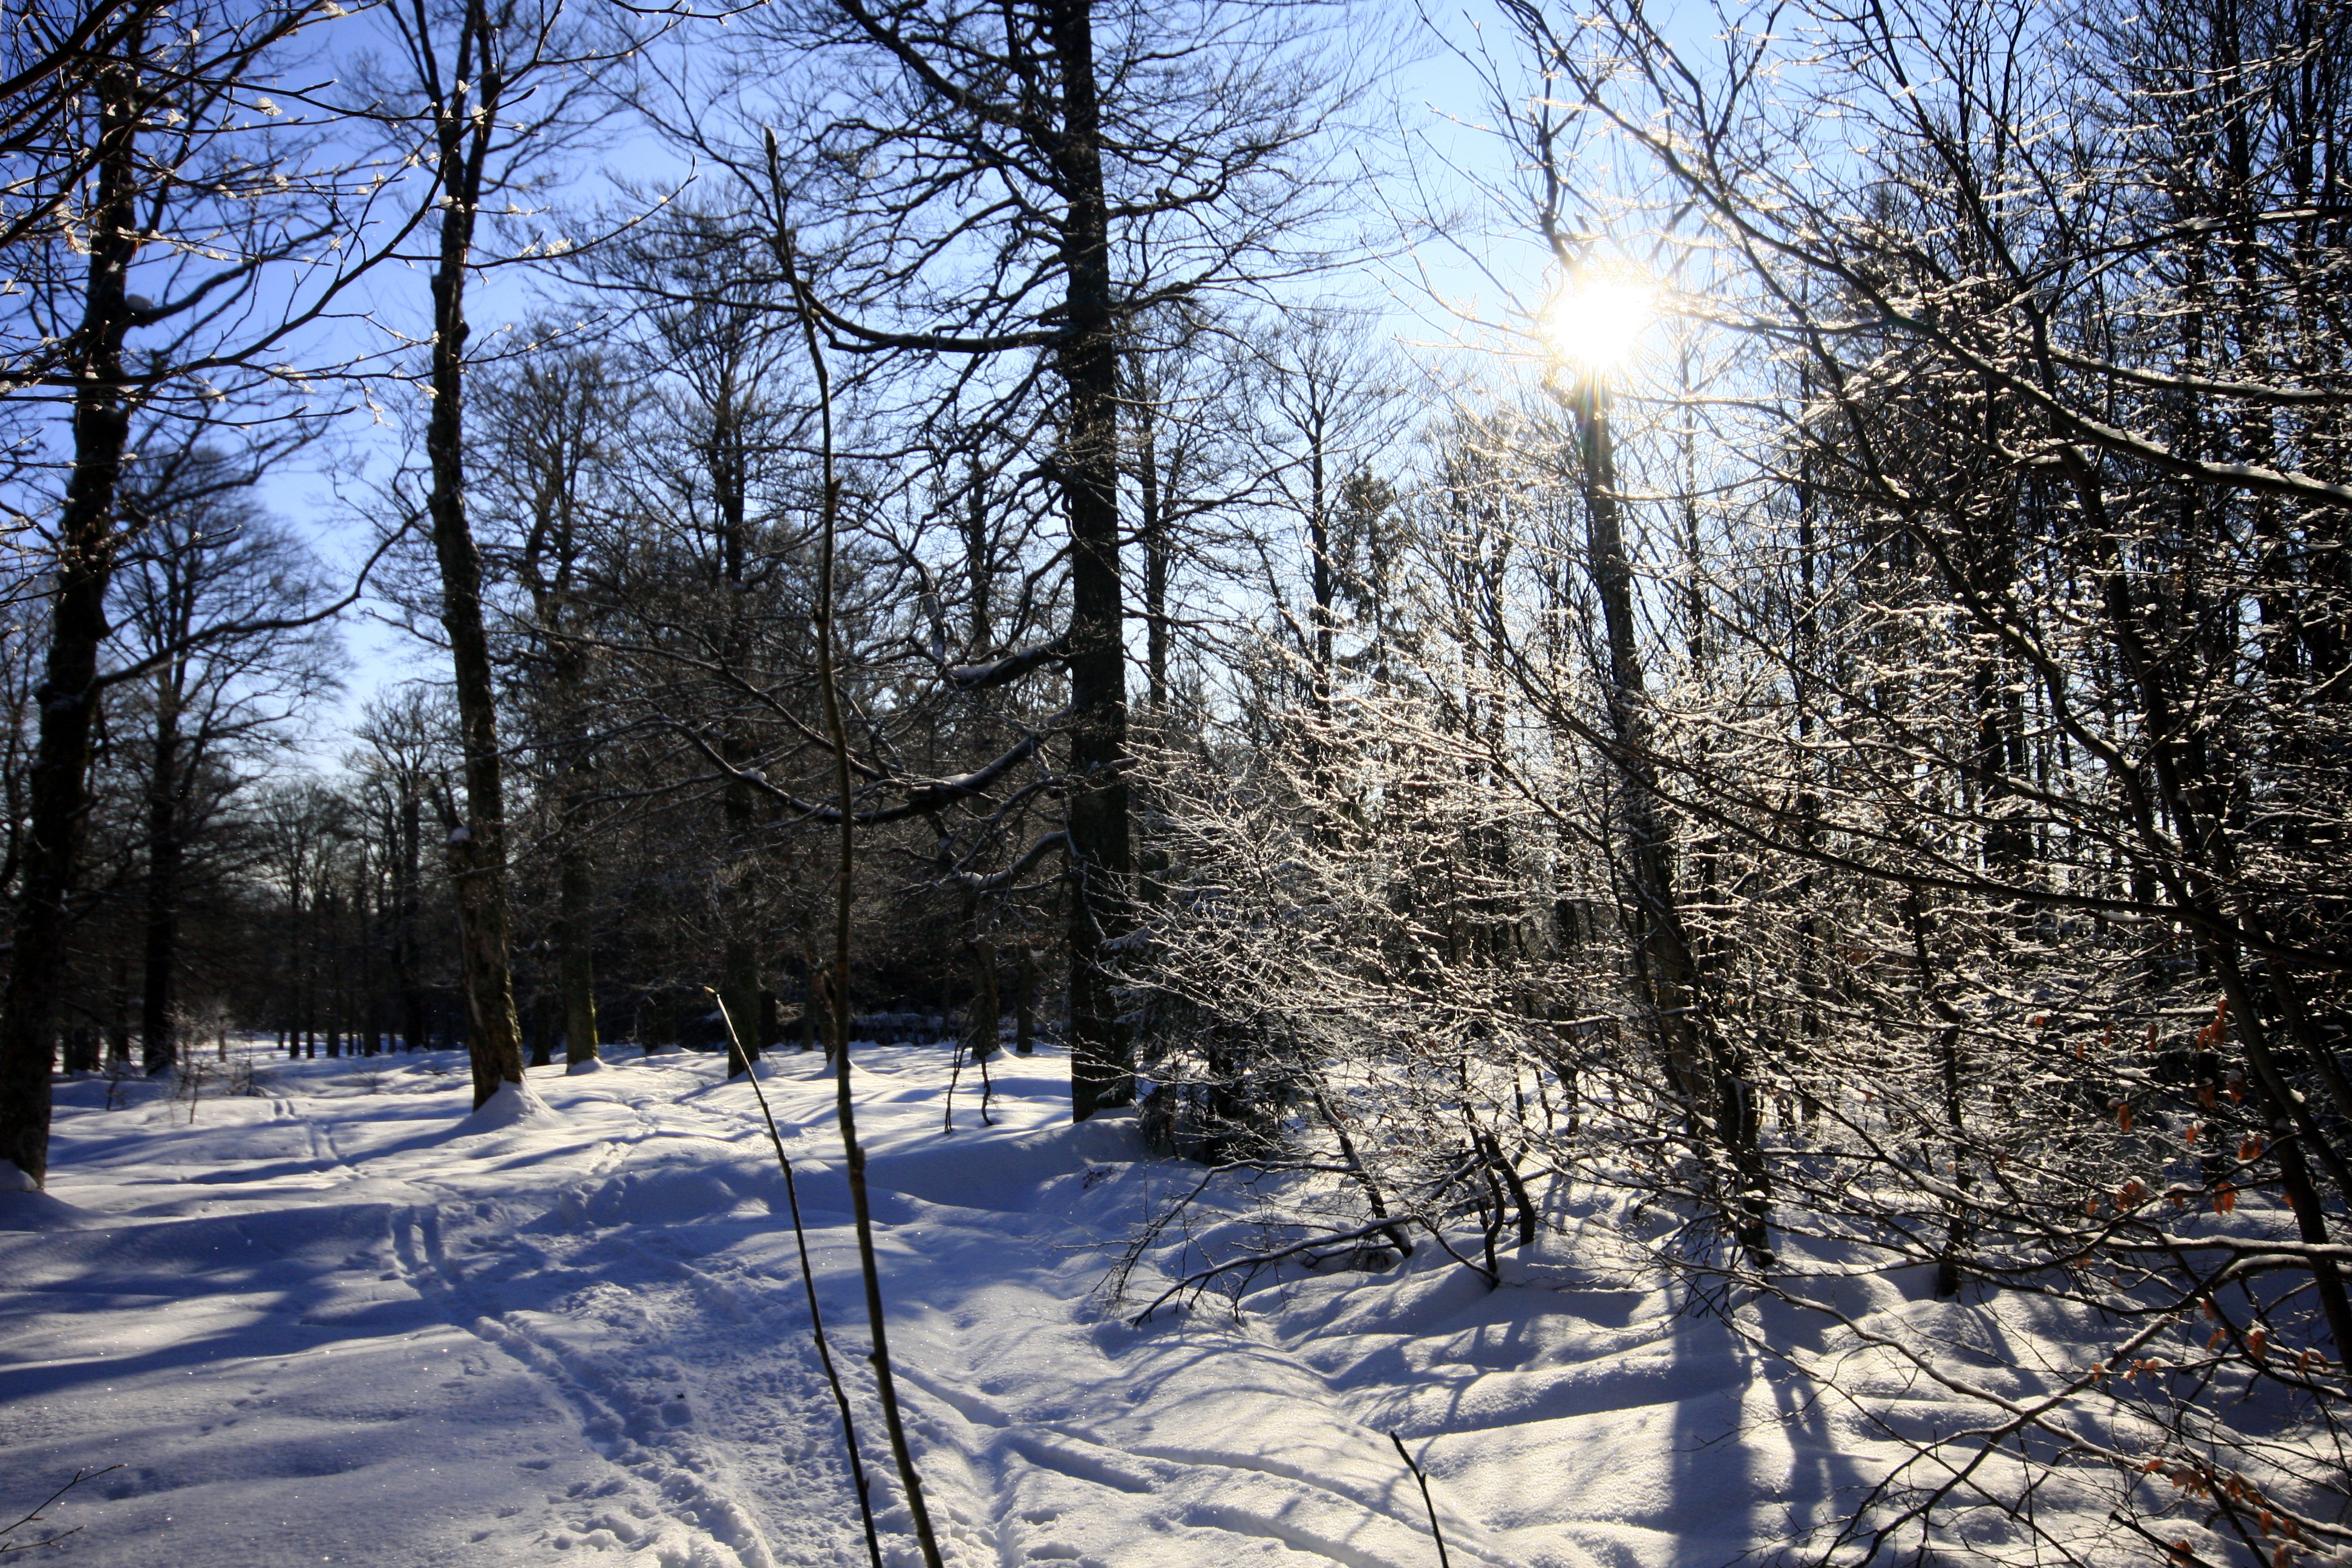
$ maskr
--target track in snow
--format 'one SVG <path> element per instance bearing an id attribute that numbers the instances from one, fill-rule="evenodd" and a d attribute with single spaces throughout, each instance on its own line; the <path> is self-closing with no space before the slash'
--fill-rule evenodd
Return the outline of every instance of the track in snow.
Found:
<path id="1" fill-rule="evenodd" d="M 532 1079 L 558 1118 L 468 1131 L 457 1058 L 265 1064 L 266 1097 L 103 1110 L 104 1084 L 66 1087 L 53 1193 L 82 1211 L 78 1224 L 3 1212 L 0 1415 L 11 1435 L 0 1509 L 86 1465 L 127 1465 L 54 1510 L 80 1531 L 57 1557 L 121 1568 L 604 1563 L 638 1568 L 819 1568 L 864 1561 L 835 1417 L 814 1353 L 780 1181 L 751 1096 L 711 1058 L 671 1056 Z M 946 1552 L 956 1568 L 1427 1567 L 1436 1562 L 1420 1498 L 1385 1436 L 1402 1430 L 1432 1468 L 1454 1562 L 1540 1568 L 1714 1568 L 1860 1479 L 1853 1432 L 1781 1421 L 1773 1386 L 1728 1346 L 1638 1291 L 1482 1290 L 1466 1274 L 1418 1266 L 1378 1282 L 1291 1277 L 1248 1300 L 1249 1321 L 1179 1320 L 1139 1331 L 1102 1321 L 1087 1303 L 1111 1246 L 1174 1179 L 1117 1119 L 1070 1128 L 1060 1060 L 1003 1065 L 994 1128 L 939 1134 L 946 1066 L 934 1050 L 866 1051 L 858 1081 L 904 1398 Z M 871 1398 L 855 1255 L 819 1064 L 787 1054 L 765 1074 L 798 1169 L 824 1309 L 856 1396 L 895 1561 L 913 1562 Z"/>

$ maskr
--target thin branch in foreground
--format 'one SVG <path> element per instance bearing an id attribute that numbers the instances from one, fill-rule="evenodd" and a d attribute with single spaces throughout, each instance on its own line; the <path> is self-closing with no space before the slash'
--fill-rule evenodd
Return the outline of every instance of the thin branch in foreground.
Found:
<path id="1" fill-rule="evenodd" d="M 793 1168 L 782 1144 L 780 1132 L 757 1075 L 757 1061 L 744 1049 L 730 1010 L 715 987 L 703 987 L 716 1004 L 738 1058 L 746 1064 L 745 1076 L 755 1095 L 783 1179 L 815 1344 L 841 1418 L 849 1463 L 871 1568 L 883 1568 L 868 1481 L 859 1448 L 851 1405 L 833 1357 L 817 1296 Z"/>
<path id="2" fill-rule="evenodd" d="M 1401 1458 L 1418 1484 L 1437 1546 L 1440 1568 L 1451 1568 L 1448 1554 L 1424 1472 L 1407 1449 L 1398 1433 L 1392 1431 L 1389 1436 Z"/>
<path id="3" fill-rule="evenodd" d="M 91 1471 L 77 1470 L 72 1478 L 26 1514 L 0 1529 L 0 1538 L 5 1538 L 27 1525 L 43 1521 L 43 1512 L 77 1486 L 124 1467 L 120 1463 Z M 0 1539 L 0 1556 L 36 1551 L 58 1545 L 84 1527 L 78 1525 L 38 1541 L 13 1542 Z"/>
<path id="4" fill-rule="evenodd" d="M 856 827 L 850 751 L 836 661 L 835 549 L 842 485 L 835 470 L 831 380 L 815 332 L 815 303 L 799 268 L 791 229 L 777 231 L 778 257 L 791 285 L 817 391 L 821 437 L 822 489 L 817 592 L 818 667 L 825 731 L 833 754 L 838 835 L 833 910 L 833 1005 L 828 1010 L 835 1081 L 837 1118 L 852 1204 L 872 1342 L 871 1358 L 892 1454 L 901 1479 L 916 1541 L 926 1568 L 944 1568 L 911 1447 L 906 1435 L 887 1346 L 887 1325 L 866 1175 L 866 1155 L 856 1135 L 849 1063 L 850 931 Z M 772 132 L 766 141 L 771 176 L 781 194 L 783 185 Z"/>

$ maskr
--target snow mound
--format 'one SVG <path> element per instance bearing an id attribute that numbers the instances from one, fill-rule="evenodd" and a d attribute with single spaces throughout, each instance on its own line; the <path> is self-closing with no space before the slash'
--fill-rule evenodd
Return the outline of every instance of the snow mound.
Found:
<path id="1" fill-rule="evenodd" d="M 560 1113 L 548 1105 L 529 1085 L 509 1081 L 502 1084 L 490 1099 L 468 1114 L 460 1124 L 461 1131 L 469 1133 L 503 1129 L 529 1123 L 541 1123 L 562 1120 Z"/>
<path id="2" fill-rule="evenodd" d="M 1150 1159 L 1132 1113 L 1098 1116 L 1087 1121 L 1024 1133 L 964 1133 L 951 1138 L 928 1138 L 911 1147 L 873 1153 L 868 1163 L 868 1183 L 935 1204 L 1017 1210 L 1030 1208 L 1066 1185 L 1055 1178 L 1082 1178 L 1096 1168 Z"/>
<path id="3" fill-rule="evenodd" d="M 658 1168 L 642 1173 L 624 1173 L 607 1180 L 583 1197 L 581 1209 L 586 1220 L 605 1226 L 634 1224 L 662 1226 L 689 1223 L 730 1214 L 742 1197 L 718 1172 L 703 1166 L 683 1165 Z"/>
<path id="4" fill-rule="evenodd" d="M 569 1065 L 566 1069 L 566 1076 L 576 1077 L 597 1073 L 604 1070 L 605 1065 L 601 1058 L 593 1057 L 579 1062 Z"/>
<path id="5" fill-rule="evenodd" d="M 0 1163 L 0 1232 L 40 1232 L 80 1228 L 93 1217 L 86 1211 L 36 1188 L 13 1163 Z M 22 1188 L 9 1184 L 24 1182 Z"/>

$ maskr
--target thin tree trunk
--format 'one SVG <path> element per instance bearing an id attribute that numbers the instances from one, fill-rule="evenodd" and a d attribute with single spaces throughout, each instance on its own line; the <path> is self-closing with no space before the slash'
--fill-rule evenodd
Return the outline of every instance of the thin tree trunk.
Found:
<path id="1" fill-rule="evenodd" d="M 166 694 L 158 717 L 152 753 L 149 809 L 142 1026 L 143 1068 L 151 1076 L 169 1071 L 178 1058 L 173 1016 L 180 889 L 184 856 L 178 810 L 179 743 L 177 709 Z"/>
<path id="2" fill-rule="evenodd" d="M 877 1394 L 921 1559 L 927 1568 L 944 1568 L 923 1487 L 907 1438 L 887 1345 L 886 1317 L 866 1178 L 866 1155 L 856 1135 L 848 1051 L 850 946 L 856 825 L 849 746 L 838 682 L 835 594 L 835 541 L 840 489 L 834 468 L 831 389 L 804 297 L 801 321 L 818 385 L 823 434 L 823 489 L 817 605 L 819 677 L 826 733 L 832 754 L 838 830 L 834 892 L 829 1019 L 838 1119 L 858 1244 Z"/>
<path id="3" fill-rule="evenodd" d="M 572 824 L 577 813 L 576 801 L 567 808 L 567 826 L 558 867 L 559 900 L 557 976 L 566 1047 L 567 1070 L 575 1070 L 597 1059 L 599 1041 L 593 984 L 593 928 L 591 905 L 593 894 L 586 856 Z"/>
<path id="4" fill-rule="evenodd" d="M 1756 1140 L 1755 1097 L 1724 1044 L 1709 1039 L 1700 1011 L 1700 977 L 1675 894 L 1673 862 L 1650 761 L 1646 689 L 1639 657 L 1631 563 L 1622 538 L 1607 389 L 1595 378 L 1586 378 L 1570 402 L 1582 450 L 1587 501 L 1589 568 L 1603 612 L 1610 662 L 1606 687 L 1610 725 L 1625 788 L 1622 796 L 1636 963 L 1664 1068 L 1700 1126 L 1712 1121 L 1714 1137 L 1729 1157 L 1738 1190 L 1726 1194 L 1728 1215 L 1745 1248 L 1759 1262 L 1769 1258 L 1767 1176 Z"/>
<path id="5" fill-rule="evenodd" d="M 108 999 L 109 1058 L 115 1064 L 127 1066 L 131 1058 L 130 1041 L 131 1027 L 129 997 L 130 986 L 126 963 L 118 957 L 114 966 L 114 980 Z"/>
<path id="6" fill-rule="evenodd" d="M 412 1051 L 428 1048 L 431 1044 L 425 1001 L 420 975 L 422 899 L 422 801 L 412 786 L 402 802 L 398 831 L 400 837 L 394 968 L 400 996 L 404 1048 Z"/>
<path id="7" fill-rule="evenodd" d="M 1021 943 L 1017 969 L 1014 1048 L 1017 1054 L 1026 1057 L 1034 1053 L 1034 1007 L 1037 976 L 1035 950 L 1032 941 L 1024 937 Z"/>
<path id="8" fill-rule="evenodd" d="M 965 521 L 967 567 L 971 596 L 970 610 L 969 645 L 974 658 L 980 657 L 992 640 L 992 579 L 988 531 L 986 474 L 977 456 L 971 459 Z"/>
<path id="9" fill-rule="evenodd" d="M 745 854 L 739 880 L 730 886 L 722 904 L 728 923 L 722 941 L 719 992 L 729 1016 L 745 1021 L 745 1032 L 728 1036 L 728 1078 L 743 1075 L 761 1053 L 762 1038 L 758 1026 L 760 985 L 756 949 L 751 930 L 757 906 L 750 882 L 753 870 Z M 730 850 L 742 856 L 754 827 L 756 815 L 748 786 L 731 779 L 726 786 L 724 810 Z M 732 765 L 743 767 L 750 762 L 750 749 L 731 734 L 724 751 Z"/>
<path id="10" fill-rule="evenodd" d="M 723 885 L 720 905 L 725 926 L 721 941 L 719 992 L 728 1015 L 743 1023 L 743 1032 L 728 1035 L 728 1078 L 740 1077 L 760 1056 L 764 1040 L 756 1023 L 761 988 L 754 929 L 758 912 L 756 860 L 751 852 L 760 816 L 750 785 L 731 777 L 723 788 L 727 852 L 738 859 L 739 874 Z M 750 565 L 749 490 L 751 459 L 738 392 L 730 377 L 718 395 L 706 465 L 719 515 L 719 576 L 728 628 L 725 643 L 725 661 L 735 669 L 749 667 L 753 635 L 745 619 L 744 588 Z M 730 721 L 723 726 L 719 743 L 730 769 L 748 768 L 756 753 L 753 741 L 741 725 Z"/>
<path id="11" fill-rule="evenodd" d="M 1308 533 L 1311 560 L 1313 689 L 1311 700 L 1318 729 L 1318 746 L 1330 712 L 1335 647 L 1337 580 L 1332 563 L 1327 489 L 1326 421 L 1319 407 L 1320 389 L 1315 393 L 1319 404 L 1310 416 L 1308 435 L 1309 482 Z"/>
<path id="12" fill-rule="evenodd" d="M 982 1060 L 999 1050 L 1002 1016 L 997 976 L 997 950 L 994 942 L 975 932 L 967 943 L 973 971 L 974 991 L 970 1011 L 968 1038 L 974 1060 Z"/>
<path id="13" fill-rule="evenodd" d="M 1138 538 L 1144 553 L 1144 609 L 1146 620 L 1146 660 L 1148 701 L 1154 722 L 1164 722 L 1168 700 L 1168 658 L 1170 642 L 1166 604 L 1170 572 L 1168 529 L 1157 447 L 1157 415 L 1139 361 L 1136 377 L 1137 463 L 1139 507 Z"/>

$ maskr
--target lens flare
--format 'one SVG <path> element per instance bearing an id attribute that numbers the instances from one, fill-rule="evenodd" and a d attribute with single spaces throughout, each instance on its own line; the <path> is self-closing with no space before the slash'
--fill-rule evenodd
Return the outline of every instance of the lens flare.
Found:
<path id="1" fill-rule="evenodd" d="M 1654 289 L 1645 281 L 1622 276 L 1598 272 L 1567 279 L 1547 307 L 1541 321 L 1542 333 L 1552 353 L 1564 363 L 1585 371 L 1604 372 L 1622 368 L 1633 360 L 1655 313 Z"/>

